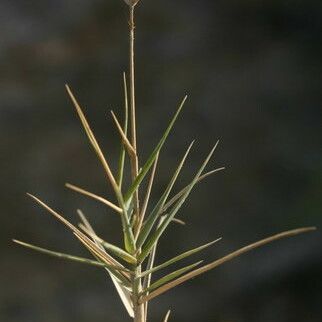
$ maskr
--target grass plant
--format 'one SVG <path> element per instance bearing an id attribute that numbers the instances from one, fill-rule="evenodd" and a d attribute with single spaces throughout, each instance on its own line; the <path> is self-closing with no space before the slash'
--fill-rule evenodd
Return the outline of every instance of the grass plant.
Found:
<path id="1" fill-rule="evenodd" d="M 135 322 L 148 322 L 148 305 L 151 300 L 179 285 L 197 276 L 213 269 L 245 253 L 274 241 L 314 230 L 314 227 L 307 227 L 290 230 L 261 240 L 239 249 L 223 257 L 202 266 L 200 261 L 178 268 L 156 280 L 152 278 L 154 273 L 162 270 L 198 253 L 219 242 L 220 238 L 180 254 L 160 264 L 155 264 L 156 249 L 170 224 L 175 223 L 184 224 L 181 220 L 175 217 L 189 196 L 196 184 L 225 168 L 221 167 L 207 172 L 206 168 L 218 145 L 218 140 L 206 156 L 197 172 L 193 174 L 190 183 L 177 192 L 173 192 L 176 181 L 192 149 L 194 142 L 189 145 L 184 153 L 167 186 L 157 202 L 148 208 L 150 196 L 156 174 L 159 155 L 185 104 L 187 97 L 182 99 L 163 134 L 146 161 L 139 160 L 137 151 L 135 81 L 135 58 L 134 53 L 135 29 L 134 12 L 139 0 L 125 0 L 129 10 L 129 75 L 123 74 L 124 96 L 124 115 L 122 123 L 112 110 L 111 115 L 120 137 L 121 150 L 117 170 L 113 171 L 98 142 L 88 122 L 81 106 L 70 88 L 67 84 L 66 89 L 89 141 L 101 164 L 106 177 L 113 190 L 116 202 L 110 201 L 114 198 L 97 195 L 67 182 L 66 187 L 82 195 L 95 200 L 110 208 L 120 219 L 121 233 L 124 241 L 123 245 L 114 245 L 97 235 L 94 229 L 81 210 L 77 210 L 81 222 L 76 226 L 68 221 L 60 214 L 34 195 L 28 194 L 31 198 L 67 227 L 79 241 L 92 255 L 93 259 L 82 258 L 46 249 L 23 242 L 14 240 L 17 244 L 48 255 L 89 265 L 104 269 L 112 280 L 119 296 L 130 317 Z M 123 179 L 126 171 L 130 172 L 131 181 L 129 186 L 125 186 Z M 146 191 L 140 191 L 143 181 L 146 181 Z M 162 321 L 167 322 L 170 315 L 169 310 Z M 127 157 L 131 168 L 125 167 Z"/>

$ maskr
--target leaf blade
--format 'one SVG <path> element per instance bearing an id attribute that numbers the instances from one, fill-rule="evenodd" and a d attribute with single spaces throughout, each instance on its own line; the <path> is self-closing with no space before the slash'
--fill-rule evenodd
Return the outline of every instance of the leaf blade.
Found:
<path id="1" fill-rule="evenodd" d="M 134 316 L 133 302 L 132 300 L 131 291 L 121 283 L 119 281 L 112 273 L 112 272 L 107 269 L 106 270 L 112 281 L 121 300 L 126 310 L 131 318 L 135 317 Z M 96 234 L 95 231 L 87 219 L 83 212 L 79 209 L 78 208 L 77 212 L 81 220 L 84 225 L 92 234 Z M 107 254 L 102 246 L 96 241 L 94 241 L 97 246 L 104 252 Z"/>
<path id="2" fill-rule="evenodd" d="M 161 138 L 159 142 L 142 168 L 142 169 L 138 175 L 125 195 L 124 199 L 126 203 L 127 202 L 140 184 L 151 167 L 157 155 L 160 151 L 164 144 L 172 128 L 184 105 L 187 98 L 187 96 L 185 96 L 178 108 L 175 114 L 165 132 Z"/>
<path id="3" fill-rule="evenodd" d="M 106 199 L 100 196 L 86 190 L 75 185 L 68 183 L 66 183 L 65 186 L 69 189 L 74 191 L 91 198 L 95 200 L 99 201 L 111 208 L 120 214 L 121 212 L 122 214 L 122 209 L 113 203 Z"/>
<path id="4" fill-rule="evenodd" d="M 101 267 L 113 268 L 119 270 L 120 270 L 120 267 L 115 266 L 111 265 L 101 262 L 85 258 L 72 255 L 64 253 L 54 251 L 34 245 L 19 240 L 13 239 L 13 242 L 22 246 L 33 250 L 50 256 L 68 260 L 77 262 L 94 266 Z"/>
<path id="5" fill-rule="evenodd" d="M 138 248 L 141 248 L 152 229 L 155 223 L 160 215 L 164 205 L 180 173 L 188 155 L 194 143 L 194 140 L 188 147 L 184 155 L 174 173 L 167 187 L 159 200 L 144 224 L 136 242 Z"/>
<path id="6" fill-rule="evenodd" d="M 139 302 L 144 303 L 148 301 L 181 284 L 195 277 L 213 269 L 247 252 L 264 245 L 280 239 L 295 236 L 299 234 L 310 232 L 316 230 L 316 227 L 306 227 L 287 231 L 269 237 L 256 242 L 246 246 L 219 259 L 214 261 L 213 262 L 195 270 L 184 275 L 180 277 L 174 281 L 164 285 L 158 289 L 146 296 L 141 298 Z"/>
<path id="7" fill-rule="evenodd" d="M 189 187 L 189 185 L 188 185 L 185 187 L 180 191 L 165 204 L 163 208 L 163 213 L 167 211 L 167 209 L 173 205 L 185 192 Z M 215 169 L 206 173 L 199 177 L 198 181 L 196 182 L 198 183 L 200 182 L 209 176 L 223 170 L 225 170 L 225 167 L 222 167 Z"/>
<path id="8" fill-rule="evenodd" d="M 185 252 L 179 255 L 174 257 L 167 261 L 161 264 L 143 272 L 140 275 L 140 277 L 143 277 L 149 274 L 155 273 L 155 272 L 167 267 L 177 262 L 195 254 L 211 246 L 221 240 L 223 238 L 219 238 L 211 242 L 207 243 L 195 248 Z"/>
<path id="9" fill-rule="evenodd" d="M 147 289 L 143 290 L 142 293 L 149 292 L 159 288 L 160 287 L 165 284 L 170 282 L 178 277 L 183 274 L 201 264 L 204 261 L 199 261 L 195 263 L 187 266 L 186 266 L 171 273 L 166 275 L 150 285 Z"/>
<path id="10" fill-rule="evenodd" d="M 173 209 L 168 213 L 170 214 L 165 215 L 165 219 L 162 223 L 157 229 L 150 237 L 144 246 L 140 255 L 139 254 L 138 262 L 143 262 L 143 261 L 149 253 L 153 247 L 154 243 L 156 243 L 174 217 L 181 207 L 197 182 L 201 174 L 212 156 L 218 145 L 219 141 L 218 140 L 204 161 L 200 168 L 197 172 L 189 186 L 189 187 L 176 203 Z"/>

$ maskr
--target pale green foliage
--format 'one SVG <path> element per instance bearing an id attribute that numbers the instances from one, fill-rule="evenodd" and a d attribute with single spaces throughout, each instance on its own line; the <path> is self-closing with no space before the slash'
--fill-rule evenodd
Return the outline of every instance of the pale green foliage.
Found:
<path id="1" fill-rule="evenodd" d="M 120 136 L 120 143 L 121 147 L 117 171 L 113 171 L 102 150 L 89 124 L 81 107 L 70 88 L 66 86 L 67 91 L 79 117 L 88 139 L 98 158 L 104 170 L 104 175 L 112 187 L 117 203 L 109 201 L 110 197 L 103 197 L 71 184 L 65 184 L 69 189 L 102 203 L 115 212 L 120 219 L 120 225 L 119 229 L 124 241 L 124 247 L 114 245 L 98 236 L 85 216 L 79 211 L 81 223 L 76 227 L 38 198 L 30 195 L 39 204 L 66 226 L 94 258 L 93 260 L 56 252 L 15 240 L 18 244 L 46 254 L 102 268 L 107 270 L 128 313 L 137 322 L 143 322 L 147 320 L 147 305 L 148 301 L 178 285 L 218 266 L 248 251 L 278 239 L 314 230 L 313 226 L 289 231 L 267 238 L 236 251 L 224 257 L 199 268 L 195 268 L 201 261 L 174 270 L 155 281 L 151 282 L 152 274 L 191 256 L 214 244 L 218 239 L 212 242 L 187 251 L 161 264 L 155 264 L 155 256 L 158 243 L 167 230 L 169 224 L 175 221 L 180 209 L 197 183 L 223 169 L 222 167 L 211 171 L 204 172 L 216 149 L 218 141 L 214 146 L 188 184 L 176 193 L 168 200 L 193 144 L 190 144 L 159 200 L 151 207 L 152 211 L 148 212 L 149 198 L 156 172 L 158 157 L 185 104 L 187 97 L 182 100 L 160 139 L 145 162 L 140 166 L 136 149 L 133 61 L 131 59 L 130 90 L 128 88 L 126 74 L 123 75 L 124 89 L 124 116 L 123 127 L 112 111 L 112 116 Z M 123 183 L 124 173 L 130 169 L 132 179 L 129 186 L 125 188 Z M 139 190 L 144 180 L 148 180 L 147 190 L 143 195 Z M 133 15 L 135 0 L 125 0 L 130 7 L 131 16 Z M 132 168 L 127 170 L 125 161 L 128 156 Z M 131 17 L 131 36 L 134 32 L 133 16 Z M 131 123 L 131 137 L 128 137 L 128 127 Z M 170 310 L 164 320 L 168 321 Z M 132 110 L 129 114 L 129 104 Z M 141 200 L 143 206 L 140 210 Z"/>

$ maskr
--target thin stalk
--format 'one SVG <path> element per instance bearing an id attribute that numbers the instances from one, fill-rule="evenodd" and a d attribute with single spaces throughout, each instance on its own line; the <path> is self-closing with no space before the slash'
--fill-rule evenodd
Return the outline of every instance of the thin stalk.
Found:
<path id="1" fill-rule="evenodd" d="M 137 149 L 136 126 L 136 111 L 135 88 L 135 53 L 134 49 L 135 37 L 135 26 L 134 13 L 135 5 L 129 5 L 129 18 L 130 16 L 129 23 L 130 33 L 129 42 L 130 40 L 129 49 L 129 57 L 130 79 L 130 104 L 131 126 L 131 140 L 132 146 L 136 153 L 130 156 L 131 158 L 131 163 L 132 181 L 134 182 L 138 174 L 138 162 Z M 139 195 L 138 188 L 135 192 L 134 201 L 134 226 L 136 226 L 138 221 L 139 213 Z"/>
<path id="2" fill-rule="evenodd" d="M 133 278 L 132 278 L 133 298 L 134 319 L 133 321 L 136 322 L 144 322 L 145 320 L 145 305 L 139 302 L 140 296 L 140 294 L 142 290 L 142 285 L 141 278 L 139 278 L 139 277 L 141 273 L 141 265 L 138 265 L 135 270 L 135 273 Z"/>
<path id="3" fill-rule="evenodd" d="M 159 242 L 156 242 L 149 256 L 148 263 L 146 269 L 148 271 L 152 269 L 153 269 L 155 260 L 158 243 Z M 152 272 L 144 276 L 143 281 L 143 289 L 146 289 L 150 287 L 151 283 L 152 276 Z M 144 303 L 145 317 L 145 321 L 143 322 L 147 322 L 147 317 L 149 300 Z M 161 225 L 165 218 L 163 215 L 159 220 L 158 227 Z M 147 291 L 146 296 L 150 294 Z M 142 278 L 142 274 L 141 272 L 141 276 Z"/>
<path id="4" fill-rule="evenodd" d="M 130 100 L 131 144 L 136 154 L 130 154 L 131 166 L 132 181 L 133 183 L 138 175 L 139 164 L 137 150 L 136 125 L 136 115 L 135 92 L 135 53 L 134 49 L 135 37 L 135 30 L 134 11 L 137 1 L 131 3 L 129 6 L 129 30 L 130 28 L 129 37 L 129 57 L 130 79 Z M 138 278 L 141 273 L 141 265 L 137 265 L 135 268 L 135 273 L 132 279 L 133 300 L 134 318 L 134 322 L 145 322 L 145 315 L 144 304 L 139 303 L 139 297 L 142 290 L 142 285 L 141 278 Z M 140 211 L 139 202 L 139 189 L 137 188 L 134 194 L 134 208 L 133 219 L 134 235 L 136 231 L 139 224 Z M 139 254 L 141 249 L 137 249 L 137 257 Z"/>

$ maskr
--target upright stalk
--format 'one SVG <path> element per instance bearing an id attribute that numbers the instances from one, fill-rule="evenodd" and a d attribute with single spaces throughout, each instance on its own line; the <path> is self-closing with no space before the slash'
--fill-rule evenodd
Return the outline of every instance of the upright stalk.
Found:
<path id="1" fill-rule="evenodd" d="M 132 181 L 134 181 L 138 174 L 138 160 L 137 149 L 136 126 L 136 113 L 135 90 L 135 52 L 134 48 L 135 38 L 135 22 L 134 17 L 135 3 L 129 5 L 129 29 L 130 27 L 129 38 L 130 43 L 129 46 L 129 57 L 130 79 L 130 104 L 131 126 L 131 143 L 135 153 L 131 158 L 131 165 Z M 145 322 L 146 319 L 145 315 L 144 304 L 139 303 L 139 297 L 142 290 L 142 283 L 141 278 L 137 277 L 141 274 L 141 264 L 137 264 L 134 270 L 134 276 L 132 277 L 133 299 L 134 318 L 134 322 Z M 136 189 L 134 197 L 134 205 L 133 224 L 134 232 L 138 227 L 140 213 L 139 206 L 139 198 L 138 189 Z M 136 250 L 136 256 L 140 255 L 140 250 Z"/>
<path id="2" fill-rule="evenodd" d="M 135 4 L 131 4 L 129 7 L 129 13 L 130 43 L 129 57 L 130 79 L 130 102 L 131 124 L 131 144 L 135 151 L 135 155 L 131 156 L 131 163 L 132 181 L 134 181 L 138 174 L 138 162 L 137 149 L 136 126 L 136 111 L 135 88 L 135 52 L 134 48 L 135 38 L 135 25 L 134 16 Z M 136 227 L 138 222 L 139 212 L 139 198 L 138 189 L 136 189 L 134 197 L 134 218 L 133 216 L 134 227 Z"/>

